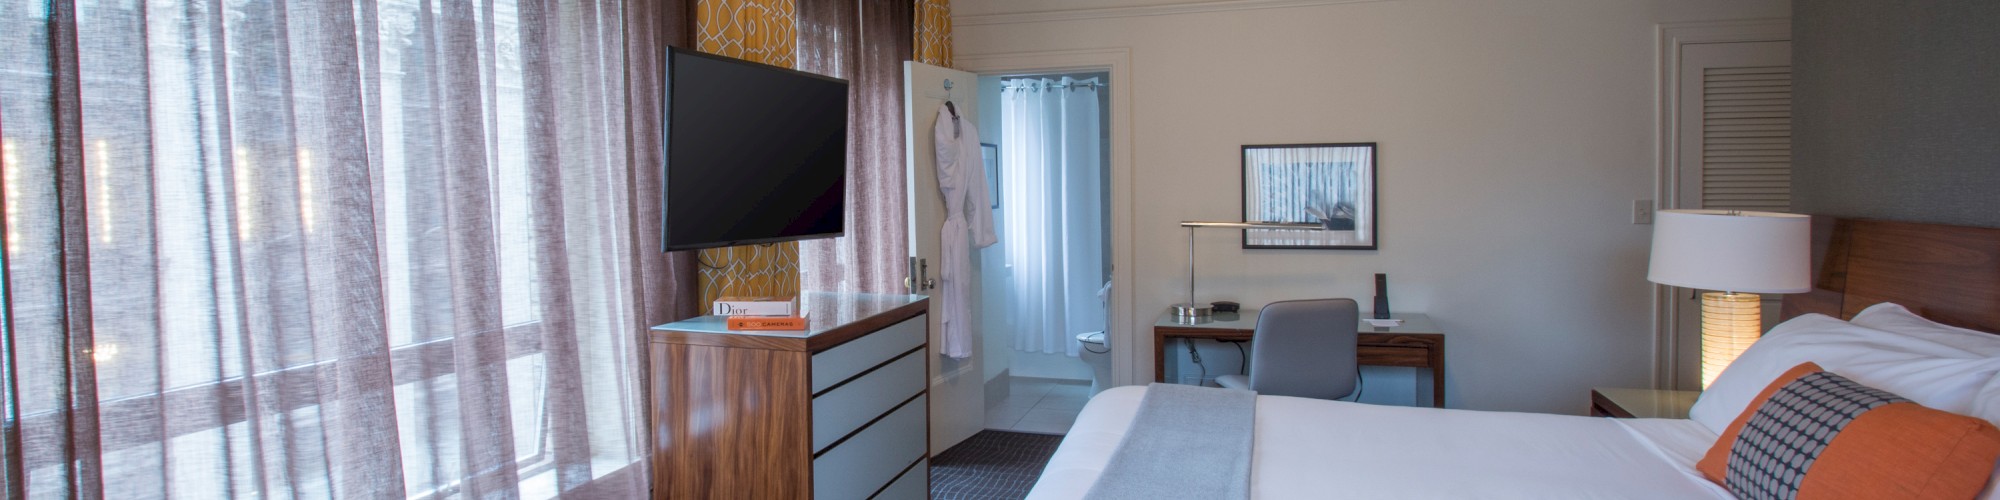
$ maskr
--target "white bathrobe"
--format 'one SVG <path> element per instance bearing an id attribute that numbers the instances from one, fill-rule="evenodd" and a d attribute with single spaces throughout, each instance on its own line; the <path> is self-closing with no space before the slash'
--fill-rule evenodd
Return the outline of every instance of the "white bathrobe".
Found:
<path id="1" fill-rule="evenodd" d="M 938 180 L 946 211 L 941 237 L 941 256 L 939 301 L 941 305 L 942 340 L 941 353 L 961 360 L 971 356 L 974 341 L 972 331 L 971 297 L 974 268 L 971 261 L 971 250 L 994 244 L 997 240 L 992 219 L 990 198 L 978 132 L 970 118 L 954 119 L 949 110 L 940 107 L 934 127 L 934 142 Z"/>

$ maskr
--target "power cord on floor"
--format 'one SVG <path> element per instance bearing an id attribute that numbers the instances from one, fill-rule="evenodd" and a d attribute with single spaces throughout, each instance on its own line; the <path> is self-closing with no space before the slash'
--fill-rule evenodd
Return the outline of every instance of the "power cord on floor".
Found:
<path id="1" fill-rule="evenodd" d="M 1186 346 L 1192 360 L 1200 368 L 1201 376 L 1197 380 L 1196 386 L 1204 385 L 1206 378 L 1206 368 L 1199 355 L 1194 343 L 1191 339 L 1182 341 Z"/>
<path id="2" fill-rule="evenodd" d="M 1356 371 L 1357 380 L 1356 385 L 1356 391 L 1353 397 L 1348 401 L 1355 402 L 1359 402 L 1362 396 L 1365 392 L 1365 377 L 1360 367 L 1357 364 Z"/>
<path id="3" fill-rule="evenodd" d="M 1248 364 L 1247 363 L 1247 354 L 1242 344 L 1246 341 L 1238 340 L 1225 340 L 1221 341 L 1233 344 L 1239 351 L 1239 373 L 1247 377 Z"/>

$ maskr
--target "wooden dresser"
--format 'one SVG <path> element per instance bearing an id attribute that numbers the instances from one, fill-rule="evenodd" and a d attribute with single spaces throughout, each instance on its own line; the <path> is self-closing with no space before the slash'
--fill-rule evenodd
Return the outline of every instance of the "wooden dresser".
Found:
<path id="1" fill-rule="evenodd" d="M 654 498 L 720 498 L 919 499 L 928 497 L 928 299 L 923 296 L 808 292 L 805 298 L 810 330 L 769 332 L 729 331 L 723 317 L 709 316 L 653 327 L 649 339 L 650 416 L 655 446 Z"/>

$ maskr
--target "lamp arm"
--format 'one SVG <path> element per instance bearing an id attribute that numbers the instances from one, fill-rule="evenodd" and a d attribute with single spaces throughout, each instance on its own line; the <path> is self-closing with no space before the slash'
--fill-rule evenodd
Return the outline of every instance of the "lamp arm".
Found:
<path id="1" fill-rule="evenodd" d="M 1321 223 L 1298 223 L 1253 221 L 1247 222 L 1203 221 L 1184 221 L 1179 224 L 1188 229 L 1188 261 L 1189 265 L 1188 288 L 1188 302 L 1181 304 L 1177 304 L 1172 307 L 1178 321 L 1189 323 L 1197 323 L 1210 314 L 1210 308 L 1196 305 L 1196 283 L 1197 269 L 1196 264 L 1195 229 L 1202 228 L 1301 230 L 1327 230 L 1328 221 L 1323 218 Z"/>
<path id="2" fill-rule="evenodd" d="M 1179 224 L 1184 227 L 1193 228 L 1220 228 L 1253 229 L 1306 230 L 1325 230 L 1325 225 L 1321 223 L 1264 222 L 1260 221 L 1232 222 L 1210 221 L 1184 221 Z"/>
<path id="3" fill-rule="evenodd" d="M 1181 221 L 1180 226 L 1188 228 L 1188 251 L 1189 273 L 1188 300 L 1186 304 L 1190 306 L 1195 304 L 1196 288 L 1195 229 L 1200 228 L 1268 229 L 1291 230 L 1326 230 L 1325 222 L 1317 223 L 1266 222 L 1262 221 L 1231 222 L 1224 221 Z"/>

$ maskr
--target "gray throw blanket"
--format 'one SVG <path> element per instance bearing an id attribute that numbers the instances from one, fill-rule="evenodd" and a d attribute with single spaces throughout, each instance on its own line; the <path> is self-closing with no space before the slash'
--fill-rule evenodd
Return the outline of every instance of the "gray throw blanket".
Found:
<path id="1" fill-rule="evenodd" d="M 1248 499 L 1256 397 L 1255 392 L 1184 385 L 1151 383 L 1129 430 L 1086 498 L 1096 500 L 1147 499 L 1193 499 L 1239 500 Z"/>

